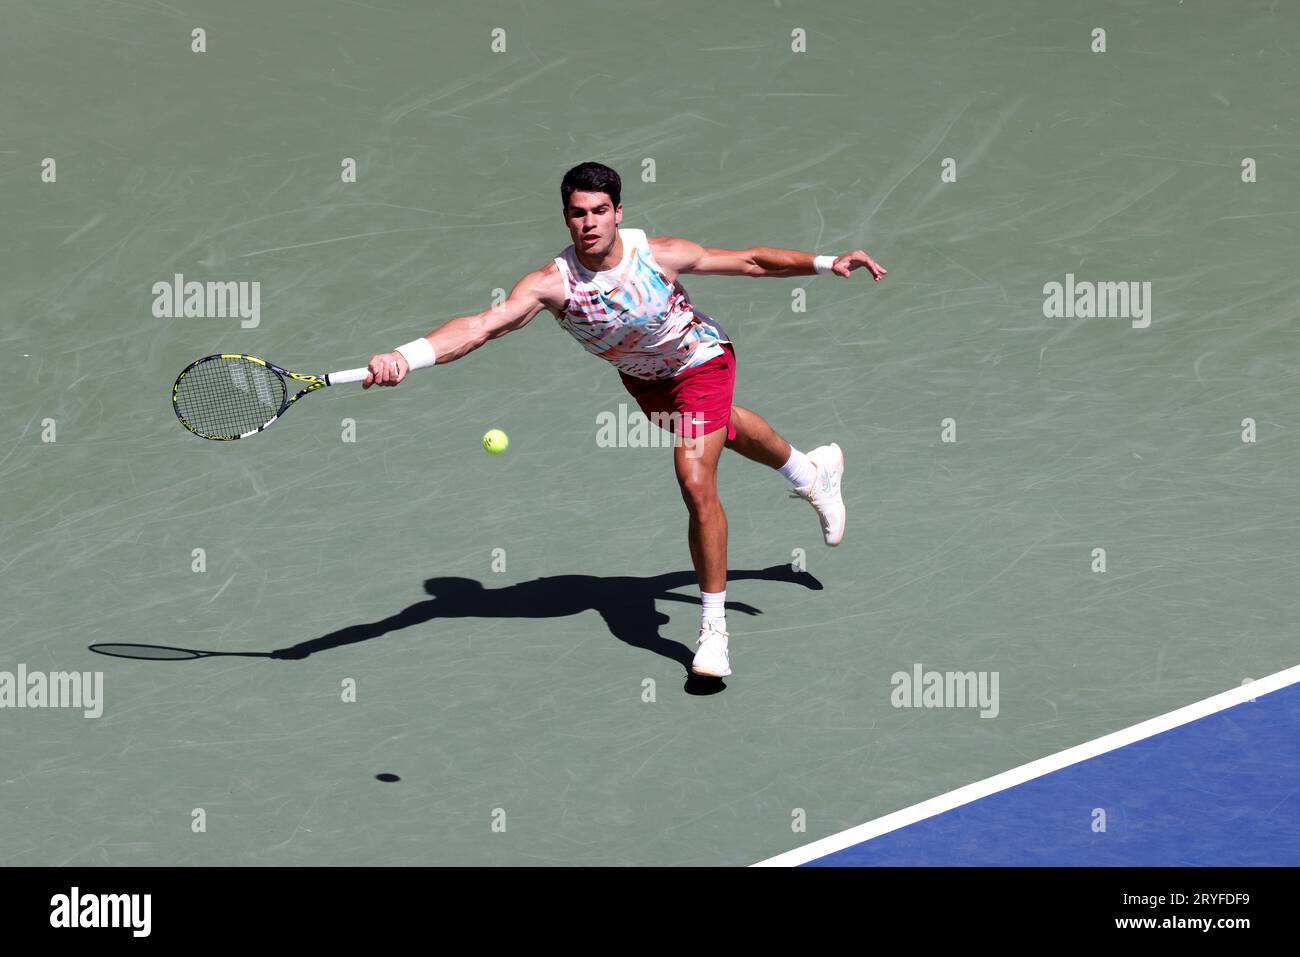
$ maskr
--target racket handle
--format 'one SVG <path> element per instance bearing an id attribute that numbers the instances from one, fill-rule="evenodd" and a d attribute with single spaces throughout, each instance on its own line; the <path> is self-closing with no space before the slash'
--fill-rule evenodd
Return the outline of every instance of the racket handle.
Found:
<path id="1" fill-rule="evenodd" d="M 326 376 L 327 382 L 330 386 L 339 384 L 357 382 L 363 381 L 369 374 L 369 369 L 364 367 L 330 373 Z"/>

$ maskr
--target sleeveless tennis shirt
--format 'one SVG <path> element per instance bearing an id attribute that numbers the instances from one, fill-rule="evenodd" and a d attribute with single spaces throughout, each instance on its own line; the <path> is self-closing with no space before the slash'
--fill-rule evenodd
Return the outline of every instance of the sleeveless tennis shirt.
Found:
<path id="1" fill-rule="evenodd" d="M 695 309 L 680 282 L 670 282 L 653 256 L 645 231 L 621 227 L 618 231 L 624 249 L 619 265 L 596 273 L 579 262 L 572 244 L 554 259 L 565 283 L 566 302 L 557 320 L 587 351 L 609 361 L 633 379 L 665 380 L 724 353 L 721 344 L 731 342 L 713 318 Z"/>

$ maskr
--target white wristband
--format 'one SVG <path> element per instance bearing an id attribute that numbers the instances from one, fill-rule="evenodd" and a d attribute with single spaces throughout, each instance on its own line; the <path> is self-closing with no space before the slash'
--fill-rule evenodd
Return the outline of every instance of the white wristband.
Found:
<path id="1" fill-rule="evenodd" d="M 813 265 L 818 275 L 835 275 L 832 268 L 836 257 L 827 255 L 818 255 L 814 257 Z"/>
<path id="2" fill-rule="evenodd" d="M 412 370 L 434 366 L 436 361 L 436 352 L 427 338 L 422 337 L 411 342 L 398 347 L 395 351 L 402 355 L 407 361 L 409 369 Z"/>

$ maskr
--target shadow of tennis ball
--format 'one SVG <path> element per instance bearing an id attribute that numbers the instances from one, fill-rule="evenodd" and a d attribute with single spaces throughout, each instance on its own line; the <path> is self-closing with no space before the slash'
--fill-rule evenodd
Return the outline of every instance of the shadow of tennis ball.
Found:
<path id="1" fill-rule="evenodd" d="M 390 773 L 380 773 L 376 775 L 376 779 L 383 782 L 397 782 L 401 780 L 398 775 Z"/>

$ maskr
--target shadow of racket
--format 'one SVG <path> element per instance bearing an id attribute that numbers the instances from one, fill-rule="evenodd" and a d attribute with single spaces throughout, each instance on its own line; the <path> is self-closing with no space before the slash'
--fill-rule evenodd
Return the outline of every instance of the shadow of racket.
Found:
<path id="1" fill-rule="evenodd" d="M 88 646 L 90 650 L 101 655 L 139 660 L 190 660 L 209 657 L 254 657 L 267 658 L 272 657 L 272 653 L 262 652 L 216 652 L 159 645 L 124 643 L 99 643 Z"/>

